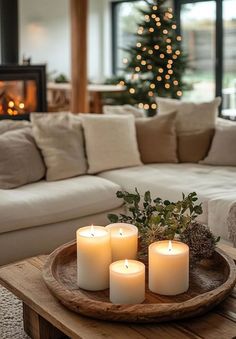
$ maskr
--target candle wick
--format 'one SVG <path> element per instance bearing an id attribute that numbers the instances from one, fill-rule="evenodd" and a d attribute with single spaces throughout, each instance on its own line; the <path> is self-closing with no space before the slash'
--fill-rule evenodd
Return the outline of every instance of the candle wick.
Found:
<path id="1" fill-rule="evenodd" d="M 94 237 L 94 233 L 91 233 L 91 236 Z"/>
<path id="2" fill-rule="evenodd" d="M 128 270 L 128 265 L 126 264 L 125 265 L 125 266 Z"/>

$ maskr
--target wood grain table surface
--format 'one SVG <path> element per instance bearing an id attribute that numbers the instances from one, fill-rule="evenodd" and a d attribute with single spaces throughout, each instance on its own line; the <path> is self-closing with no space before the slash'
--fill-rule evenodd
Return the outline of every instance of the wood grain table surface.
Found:
<path id="1" fill-rule="evenodd" d="M 36 257 L 24 260 L 18 263 L 11 264 L 0 268 L 0 283 L 19 298 L 23 303 L 25 331 L 34 339 L 77 338 L 89 339 L 108 338 L 121 339 L 125 338 L 136 339 L 152 338 L 159 339 L 185 339 L 189 338 L 224 339 L 229 339 L 236 338 L 236 287 L 227 299 L 212 311 L 200 317 L 186 320 L 159 324 L 131 324 L 115 323 L 95 320 L 80 316 L 68 310 L 57 301 L 48 290 L 42 278 L 41 271 L 47 257 L 46 255 L 42 255 Z M 220 248 L 224 250 L 236 261 L 236 250 L 222 245 Z"/>

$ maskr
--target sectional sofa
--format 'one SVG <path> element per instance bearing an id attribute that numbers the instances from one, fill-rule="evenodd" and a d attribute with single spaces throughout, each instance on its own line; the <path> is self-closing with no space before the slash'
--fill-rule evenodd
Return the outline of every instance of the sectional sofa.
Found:
<path id="1" fill-rule="evenodd" d="M 121 200 L 116 197 L 116 191 L 121 190 L 133 191 L 136 186 L 142 194 L 147 190 L 151 191 L 152 195 L 171 200 L 181 199 L 182 192 L 187 193 L 196 191 L 203 204 L 203 213 L 200 220 L 208 225 L 216 235 L 220 235 L 223 241 L 229 242 L 228 219 L 236 210 L 236 171 L 234 166 L 211 166 L 192 163 L 176 163 L 170 164 L 160 163 L 158 164 L 148 164 L 100 172 L 99 174 L 86 174 L 62 180 L 48 182 L 45 179 L 16 188 L 7 190 L 0 189 L 0 265 L 27 257 L 50 252 L 59 245 L 75 238 L 76 229 L 84 225 L 94 224 L 103 225 L 108 224 L 107 213 L 120 213 L 123 209 Z"/>

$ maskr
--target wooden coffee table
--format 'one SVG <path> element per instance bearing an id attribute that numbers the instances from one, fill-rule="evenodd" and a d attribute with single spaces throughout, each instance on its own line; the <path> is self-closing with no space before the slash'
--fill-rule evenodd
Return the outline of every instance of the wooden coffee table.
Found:
<path id="1" fill-rule="evenodd" d="M 125 338 L 136 339 L 152 338 L 169 339 L 203 338 L 212 339 L 229 339 L 236 338 L 236 287 L 230 296 L 220 305 L 212 311 L 200 317 L 188 320 L 181 321 L 162 324 L 134 324 L 114 323 L 95 320 L 80 316 L 68 310 L 57 301 L 51 294 L 44 283 L 41 275 L 41 271 L 47 256 L 38 256 L 21 262 L 5 266 L 0 269 L 0 283 L 19 298 L 23 301 L 24 327 L 26 332 L 31 338 L 38 339 L 73 338 L 93 339 L 104 338 L 121 339 Z M 220 247 L 225 250 L 234 259 L 236 259 L 236 250 L 225 246 Z"/>

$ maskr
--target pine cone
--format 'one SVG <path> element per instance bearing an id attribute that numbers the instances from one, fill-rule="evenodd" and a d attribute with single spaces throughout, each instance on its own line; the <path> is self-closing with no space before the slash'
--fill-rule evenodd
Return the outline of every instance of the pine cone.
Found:
<path id="1" fill-rule="evenodd" d="M 209 258 L 212 256 L 215 249 L 216 241 L 216 239 L 208 227 L 198 222 L 194 222 L 189 225 L 181 235 L 181 241 L 182 241 L 188 245 L 190 250 L 190 260 L 193 261 L 200 261 L 200 260 Z"/>

